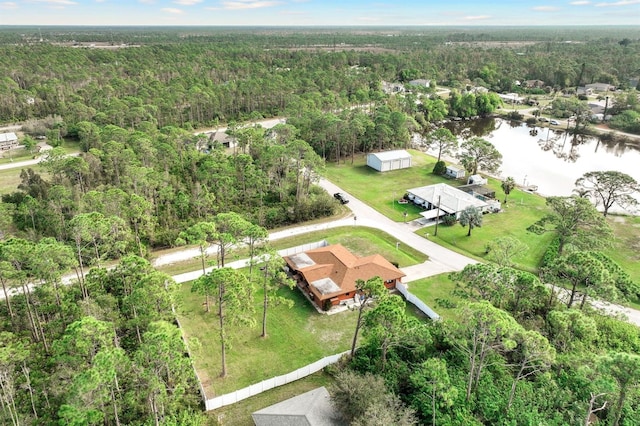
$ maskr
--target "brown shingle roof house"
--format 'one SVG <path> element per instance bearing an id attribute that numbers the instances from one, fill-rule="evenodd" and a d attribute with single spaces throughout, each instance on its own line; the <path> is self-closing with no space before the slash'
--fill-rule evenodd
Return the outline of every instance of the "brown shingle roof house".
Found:
<path id="1" fill-rule="evenodd" d="M 393 265 L 379 254 L 365 257 L 358 257 L 340 244 L 335 244 L 284 257 L 286 262 L 297 281 L 302 291 L 306 292 L 315 304 L 326 311 L 332 306 L 337 305 L 343 300 L 353 298 L 356 294 L 355 284 L 358 279 L 366 280 L 378 276 L 382 279 L 388 289 L 393 289 L 405 274 Z"/>

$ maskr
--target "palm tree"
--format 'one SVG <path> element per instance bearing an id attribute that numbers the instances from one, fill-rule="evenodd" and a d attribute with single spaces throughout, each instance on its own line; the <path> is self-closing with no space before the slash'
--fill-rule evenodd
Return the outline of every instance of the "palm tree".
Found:
<path id="1" fill-rule="evenodd" d="M 501 186 L 505 194 L 504 202 L 506 205 L 507 201 L 507 198 L 511 191 L 515 188 L 516 184 L 516 183 L 513 177 L 507 177 L 506 179 L 502 181 Z"/>
<path id="2" fill-rule="evenodd" d="M 468 206 L 460 213 L 459 222 L 461 226 L 468 226 L 468 231 L 467 236 L 471 236 L 471 232 L 474 227 L 481 227 L 483 218 L 482 213 L 479 209 L 473 206 Z"/>

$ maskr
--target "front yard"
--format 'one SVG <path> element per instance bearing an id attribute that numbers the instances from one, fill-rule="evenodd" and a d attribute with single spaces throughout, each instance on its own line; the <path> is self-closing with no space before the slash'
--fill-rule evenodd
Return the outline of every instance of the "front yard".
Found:
<path id="1" fill-rule="evenodd" d="M 262 302 L 263 291 L 257 288 L 254 294 L 256 327 L 239 332 L 227 353 L 228 377 L 220 379 L 221 363 L 217 323 L 218 319 L 214 311 L 206 313 L 203 305 L 204 297 L 191 291 L 191 283 L 181 284 L 177 314 L 190 347 L 195 365 L 208 398 L 230 392 L 271 377 L 287 373 L 329 355 L 344 351 L 350 348 L 356 321 L 355 312 L 347 311 L 330 316 L 319 314 L 297 289 L 282 289 L 280 295 L 295 302 L 291 309 L 281 306 L 270 308 L 268 312 L 268 335 L 266 339 L 261 338 Z M 324 239 L 331 243 L 340 243 L 360 257 L 378 253 L 391 262 L 396 262 L 402 267 L 424 262 L 426 256 L 404 245 L 398 251 L 395 247 L 396 240 L 379 230 L 359 226 L 355 227 L 334 228 L 275 241 L 274 245 L 278 248 L 291 247 Z M 262 275 L 256 274 L 254 282 L 258 288 L 262 282 Z"/>
<path id="2" fill-rule="evenodd" d="M 422 236 L 429 234 L 428 238 L 446 247 L 479 260 L 484 259 L 486 244 L 497 237 L 504 236 L 512 236 L 529 245 L 529 251 L 519 259 L 515 259 L 518 267 L 531 271 L 536 269 L 548 244 L 552 238 L 551 234 L 540 236 L 527 232 L 526 228 L 542 217 L 546 213 L 545 199 L 537 195 L 516 189 L 511 192 L 507 205 L 503 204 L 503 212 L 496 214 L 488 214 L 483 216 L 483 227 L 474 229 L 471 237 L 466 237 L 466 230 L 459 225 L 448 227 L 438 225 L 438 237 L 433 237 L 434 227 L 423 228 L 416 233 Z M 327 165 L 327 178 L 396 222 L 405 220 L 403 213 L 408 212 L 407 221 L 419 218 L 420 208 L 412 204 L 401 205 L 396 202 L 404 194 L 406 189 L 440 183 L 458 186 L 464 182 L 449 179 L 431 174 L 436 159 L 419 151 L 411 150 L 413 164 L 411 168 L 382 173 L 376 171 L 366 166 L 364 156 L 359 157 L 354 165 Z M 497 200 L 504 201 L 504 194 L 497 179 L 489 179 L 488 187 L 495 190 Z"/>

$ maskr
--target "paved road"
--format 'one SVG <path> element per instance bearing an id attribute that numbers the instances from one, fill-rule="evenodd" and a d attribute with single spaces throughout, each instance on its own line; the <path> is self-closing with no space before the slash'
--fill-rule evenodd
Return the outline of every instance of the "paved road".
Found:
<path id="1" fill-rule="evenodd" d="M 275 232 L 269 234 L 270 241 L 320 230 L 344 226 L 365 226 L 382 230 L 396 238 L 399 244 L 405 244 L 429 256 L 429 261 L 402 269 L 407 276 L 402 280 L 407 283 L 423 278 L 449 272 L 461 270 L 468 264 L 477 263 L 475 260 L 452 251 L 419 236 L 414 233 L 418 228 L 412 222 L 406 223 L 394 222 L 334 184 L 325 179 L 321 179 L 319 183 L 328 193 L 344 192 L 349 196 L 350 201 L 346 206 L 353 212 L 349 217 L 329 222 L 295 227 Z M 152 263 L 156 267 L 179 262 L 199 257 L 199 250 L 195 247 L 174 252 L 159 255 Z M 640 326 L 640 311 L 635 310 L 606 302 L 590 299 L 590 303 L 597 308 L 615 315 L 620 314 L 626 315 L 630 322 Z M 179 275 L 174 277 L 179 283 L 195 279 L 202 274 L 201 270 Z M 21 167 L 35 164 L 41 160 L 36 159 L 5 165 L 0 165 L 0 170 L 4 168 Z M 283 119 L 271 119 L 258 122 L 268 128 L 280 123 Z M 77 278 L 71 274 L 63 277 L 63 281 L 66 285 Z M 229 263 L 230 266 L 241 267 L 246 266 L 246 260 Z M 207 252 L 211 255 L 215 255 L 216 247 L 210 247 Z M 13 290 L 12 295 L 22 291 L 18 289 Z M 4 299 L 4 294 L 0 293 L 0 299 Z M 222 127 L 218 130 L 227 130 Z"/>
<path id="2" fill-rule="evenodd" d="M 445 248 L 415 234 L 416 226 L 410 223 L 398 223 L 391 220 L 329 181 L 321 179 L 319 184 L 330 193 L 342 192 L 348 195 L 350 202 L 346 205 L 353 213 L 348 217 L 330 222 L 289 228 L 285 230 L 271 233 L 268 239 L 275 240 L 319 230 L 343 226 L 365 226 L 383 230 L 396 238 L 400 244 L 406 244 L 429 256 L 429 261 L 402 269 L 407 276 L 402 281 L 408 283 L 422 278 L 463 269 L 467 264 L 476 263 L 476 261 Z M 640 311 L 607 302 L 597 300 L 589 298 L 591 305 L 613 315 L 625 315 L 631 323 L 640 326 Z M 154 262 L 155 267 L 199 257 L 199 249 L 186 249 L 178 252 L 159 256 Z M 201 275 L 201 270 L 173 277 L 180 282 L 192 280 Z M 238 261 L 238 267 L 246 266 L 246 261 Z M 211 255 L 215 254 L 215 248 L 210 248 Z"/>
<path id="3" fill-rule="evenodd" d="M 12 162 L 3 164 L 0 164 L 0 170 L 4 170 L 16 168 L 22 168 L 31 166 L 37 164 L 41 161 L 43 157 L 39 157 L 35 159 L 34 159 L 16 162 Z"/>
<path id="4" fill-rule="evenodd" d="M 467 264 L 476 263 L 476 261 L 445 248 L 415 234 L 416 227 L 410 223 L 396 223 L 349 194 L 350 201 L 346 206 L 353 212 L 349 217 L 329 222 L 295 227 L 275 232 L 269 234 L 269 240 L 274 240 L 326 229 L 344 226 L 364 226 L 383 230 L 397 239 L 400 244 L 405 244 L 429 256 L 429 260 L 421 264 L 402 269 L 408 275 L 402 281 L 409 282 L 426 277 L 463 269 Z M 161 255 L 152 262 L 156 267 L 200 257 L 198 248 L 192 248 Z M 320 185 L 331 194 L 345 191 L 327 180 L 321 178 Z M 211 256 L 216 253 L 216 247 L 210 247 L 207 253 Z"/>

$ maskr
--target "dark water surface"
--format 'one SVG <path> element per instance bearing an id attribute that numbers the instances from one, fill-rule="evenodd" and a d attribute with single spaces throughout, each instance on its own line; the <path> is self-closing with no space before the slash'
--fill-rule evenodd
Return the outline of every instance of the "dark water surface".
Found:
<path id="1" fill-rule="evenodd" d="M 586 172 L 614 170 L 624 172 L 640 182 L 640 140 L 622 139 L 609 140 L 594 137 L 574 136 L 562 131 L 556 131 L 543 127 L 531 127 L 523 123 L 491 118 L 460 122 L 449 123 L 451 130 L 460 138 L 478 136 L 490 141 L 504 157 L 500 173 L 502 177 L 512 176 L 519 185 L 537 185 L 539 194 L 563 196 L 571 195 L 576 180 Z"/>

